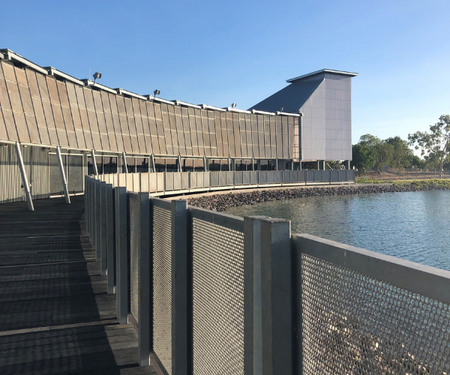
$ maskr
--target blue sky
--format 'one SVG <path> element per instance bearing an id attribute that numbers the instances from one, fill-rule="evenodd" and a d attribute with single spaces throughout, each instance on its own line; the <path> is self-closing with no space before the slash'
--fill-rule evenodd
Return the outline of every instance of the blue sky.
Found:
<path id="1" fill-rule="evenodd" d="M 158 87 L 163 98 L 209 104 L 224 107 L 236 102 L 239 108 L 246 109 L 287 85 L 286 79 L 327 67 L 360 73 L 353 81 L 353 143 L 357 142 L 362 134 L 371 133 L 383 139 L 398 135 L 405 139 L 409 133 L 427 129 L 442 114 L 450 114 L 450 4 L 449 0 L 333 1 L 186 1 L 32 1 L 0 0 L 1 27 L 0 32 L 0 48 L 8 48 L 43 66 L 50 65 L 78 78 L 86 78 L 97 70 L 103 74 L 101 83 L 114 88 L 119 87 L 142 94 L 150 94 Z"/>

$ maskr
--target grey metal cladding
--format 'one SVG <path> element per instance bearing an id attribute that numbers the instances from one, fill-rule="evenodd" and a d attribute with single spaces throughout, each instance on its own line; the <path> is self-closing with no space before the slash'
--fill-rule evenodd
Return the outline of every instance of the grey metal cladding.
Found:
<path id="1" fill-rule="evenodd" d="M 341 76 L 334 74 L 326 74 L 326 78 L 311 96 L 300 110 L 303 112 L 302 123 L 302 139 L 301 144 L 303 160 L 351 160 L 351 78 Z"/>

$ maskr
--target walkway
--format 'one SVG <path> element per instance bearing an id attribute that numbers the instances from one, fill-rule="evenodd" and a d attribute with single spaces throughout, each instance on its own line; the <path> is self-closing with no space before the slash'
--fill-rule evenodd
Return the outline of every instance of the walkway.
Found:
<path id="1" fill-rule="evenodd" d="M 24 202 L 0 205 L 0 374 L 109 374 L 157 374 L 152 367 L 140 368 L 137 363 L 137 337 L 131 325 L 119 325 L 115 315 L 115 296 L 106 294 L 106 277 L 100 275 L 99 268 L 95 260 L 95 253 L 88 240 L 83 218 L 84 208 L 84 197 L 73 197 L 72 205 L 66 205 L 62 199 L 35 200 L 35 212 L 29 213 Z"/>

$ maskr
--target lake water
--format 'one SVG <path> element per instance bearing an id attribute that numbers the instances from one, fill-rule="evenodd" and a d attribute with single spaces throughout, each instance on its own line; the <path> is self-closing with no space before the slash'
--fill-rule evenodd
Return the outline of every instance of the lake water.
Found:
<path id="1" fill-rule="evenodd" d="M 321 197 L 312 197 L 260 203 L 252 206 L 235 207 L 226 211 L 227 213 L 240 216 L 261 215 L 288 219 L 292 221 L 292 233 L 306 233 L 386 254 L 450 271 L 450 191 L 426 191 L 424 192 L 411 192 Z"/>

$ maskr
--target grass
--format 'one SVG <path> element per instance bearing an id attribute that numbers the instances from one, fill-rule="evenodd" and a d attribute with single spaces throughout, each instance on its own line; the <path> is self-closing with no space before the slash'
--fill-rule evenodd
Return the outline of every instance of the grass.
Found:
<path id="1" fill-rule="evenodd" d="M 389 183 L 396 187 L 400 187 L 413 186 L 418 189 L 425 189 L 429 187 L 437 187 L 446 189 L 450 189 L 450 179 L 431 179 L 409 180 L 395 180 L 391 181 L 385 180 L 375 180 L 371 178 L 367 177 L 356 178 L 356 183 L 363 184 L 374 184 Z"/>
<path id="2" fill-rule="evenodd" d="M 399 187 L 413 185 L 417 188 L 420 189 L 430 187 L 438 187 L 443 188 L 450 189 L 450 180 L 448 179 L 429 179 L 427 180 L 402 180 L 394 181 L 391 183 L 395 186 Z"/>

